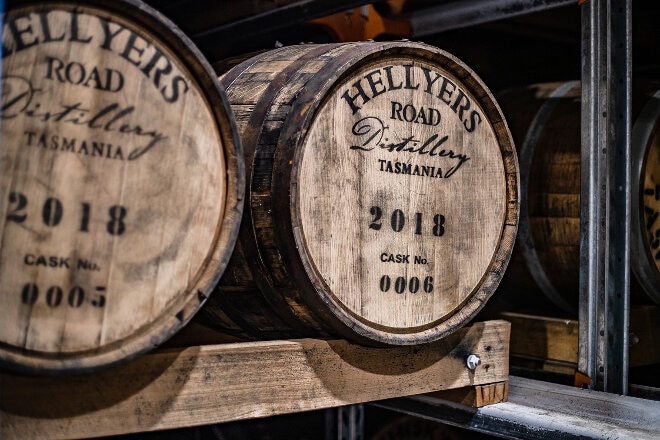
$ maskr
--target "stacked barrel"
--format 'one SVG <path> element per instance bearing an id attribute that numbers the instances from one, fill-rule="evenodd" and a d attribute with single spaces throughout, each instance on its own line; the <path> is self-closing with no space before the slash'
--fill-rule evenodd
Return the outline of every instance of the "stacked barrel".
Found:
<path id="1" fill-rule="evenodd" d="M 548 306 L 568 315 L 577 316 L 579 292 L 580 248 L 580 179 L 581 171 L 580 126 L 581 91 L 580 82 L 534 84 L 528 87 L 507 90 L 497 96 L 505 113 L 520 156 L 521 178 L 521 208 L 519 230 L 516 247 L 509 270 L 503 280 L 501 290 L 511 309 L 539 309 L 544 300 L 548 300 Z M 660 302 L 660 187 L 660 95 L 652 84 L 636 87 L 632 97 L 634 105 L 631 144 L 632 153 L 631 244 L 631 293 L 634 303 Z"/>
<path id="2" fill-rule="evenodd" d="M 507 266 L 515 240 L 519 210 L 517 157 L 505 120 L 490 91 L 469 67 L 448 53 L 430 46 L 409 42 L 303 45 L 276 49 L 248 59 L 218 79 L 188 38 L 157 12 L 136 1 L 84 1 L 9 2 L 4 24 L 0 161 L 0 289 L 0 363 L 21 371 L 53 373 L 88 371 L 128 359 L 162 343 L 202 310 L 201 321 L 230 333 L 257 338 L 340 336 L 369 345 L 412 345 L 438 340 L 470 321 L 493 294 Z"/>
<path id="3" fill-rule="evenodd" d="M 395 42 L 295 46 L 267 52 L 241 63 L 222 77 L 245 149 L 247 185 L 245 214 L 234 258 L 204 313 L 207 320 L 230 331 L 284 337 L 299 334 L 338 334 L 368 344 L 416 344 L 436 340 L 466 323 L 479 311 L 497 287 L 512 250 L 518 218 L 518 172 L 515 151 L 505 121 L 489 90 L 465 64 L 439 49 L 417 43 Z"/>
<path id="4" fill-rule="evenodd" d="M 4 315 L 0 327 L 0 362 L 22 370 L 45 372 L 72 372 L 89 370 L 124 360 L 157 346 L 188 322 L 209 295 L 227 264 L 239 229 L 244 187 L 243 155 L 228 104 L 212 70 L 188 39 L 159 14 L 137 2 L 21 2 L 8 2 L 4 23 L 2 79 L 2 131 L 0 149 L 0 305 Z"/>

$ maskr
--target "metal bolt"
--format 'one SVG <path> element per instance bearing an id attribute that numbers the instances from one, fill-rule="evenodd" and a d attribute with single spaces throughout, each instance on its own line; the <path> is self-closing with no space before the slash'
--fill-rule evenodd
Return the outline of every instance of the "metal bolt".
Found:
<path id="1" fill-rule="evenodd" d="M 629 336 L 630 342 L 629 342 L 631 346 L 637 345 L 640 341 L 640 338 L 635 334 L 631 332 Z"/>
<path id="2" fill-rule="evenodd" d="M 466 364 L 467 366 L 470 370 L 474 370 L 481 364 L 481 360 L 479 356 L 474 354 L 470 354 L 467 358 L 466 360 Z"/>

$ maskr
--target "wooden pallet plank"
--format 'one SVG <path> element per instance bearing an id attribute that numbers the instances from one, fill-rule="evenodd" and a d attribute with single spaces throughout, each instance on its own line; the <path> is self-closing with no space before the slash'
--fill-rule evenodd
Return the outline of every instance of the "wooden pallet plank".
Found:
<path id="1" fill-rule="evenodd" d="M 542 369 L 550 371 L 565 370 L 566 365 L 576 365 L 578 358 L 578 321 L 574 320 L 530 315 L 511 312 L 502 312 L 501 317 L 512 323 L 512 333 L 510 349 L 512 357 L 523 362 L 535 360 L 543 362 Z M 660 307 L 647 305 L 634 305 L 630 311 L 630 332 L 631 336 L 629 352 L 630 367 L 649 365 L 660 363 L 660 324 Z"/>
<path id="2" fill-rule="evenodd" d="M 576 320 L 537 316 L 508 312 L 504 312 L 501 317 L 512 323 L 512 331 L 514 336 L 511 342 L 511 355 L 542 360 L 550 360 L 577 363 L 578 349 L 578 324 Z"/>
<path id="3" fill-rule="evenodd" d="M 487 321 L 461 329 L 443 340 L 417 347 L 367 348 L 339 340 L 326 341 L 311 339 L 197 346 L 181 349 L 160 350 L 123 365 L 91 375 L 66 377 L 29 377 L 0 372 L 0 439 L 84 438 L 216 423 L 345 405 L 447 389 L 506 381 L 508 377 L 508 347 L 510 324 L 504 321 Z M 465 359 L 469 353 L 479 354 L 483 363 L 473 371 L 466 369 Z"/>
<path id="4" fill-rule="evenodd" d="M 428 396 L 449 401 L 477 408 L 493 404 L 504 402 L 508 401 L 508 381 L 494 383 L 460 388 L 428 393 Z"/>

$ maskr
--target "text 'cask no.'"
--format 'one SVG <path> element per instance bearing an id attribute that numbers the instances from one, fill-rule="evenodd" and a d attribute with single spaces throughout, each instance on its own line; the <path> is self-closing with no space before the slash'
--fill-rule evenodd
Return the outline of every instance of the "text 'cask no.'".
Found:
<path id="1" fill-rule="evenodd" d="M 289 46 L 261 54 L 234 67 L 222 77 L 246 153 L 246 207 L 236 252 L 218 288 L 202 313 L 205 322 L 238 333 L 247 331 L 260 338 L 336 334 L 364 343 L 398 345 L 423 343 L 442 337 L 463 325 L 477 313 L 496 288 L 510 256 L 516 232 L 518 212 L 518 171 L 515 151 L 505 122 L 490 92 L 468 67 L 451 55 L 428 45 L 408 42 Z"/>
<path id="2" fill-rule="evenodd" d="M 581 91 L 580 82 L 534 84 L 528 87 L 508 90 L 497 96 L 507 119 L 518 151 L 521 175 L 521 213 L 516 249 L 500 288 L 512 304 L 530 309 L 539 300 L 532 292 L 537 291 L 550 300 L 549 306 L 576 315 L 579 295 L 580 245 L 580 184 L 581 174 L 580 121 Z M 648 87 L 640 88 L 633 93 L 633 122 L 631 144 L 632 155 L 631 246 L 631 293 L 635 301 L 642 302 L 650 300 L 660 303 L 660 178 L 660 98 L 657 92 L 647 93 Z"/>
<path id="3" fill-rule="evenodd" d="M 244 190 L 243 155 L 227 101 L 211 68 L 188 39 L 160 14 L 137 1 L 89 1 L 8 2 L 4 17 L 0 162 L 0 307 L 3 315 L 0 327 L 0 364 L 21 370 L 52 373 L 85 371 L 119 362 L 158 345 L 184 325 L 201 306 L 225 268 L 238 233 Z"/>

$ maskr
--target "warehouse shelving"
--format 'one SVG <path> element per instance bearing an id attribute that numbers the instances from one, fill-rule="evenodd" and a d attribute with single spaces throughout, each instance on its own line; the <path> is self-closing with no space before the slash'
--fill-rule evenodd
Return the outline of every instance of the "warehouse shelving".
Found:
<path id="1" fill-rule="evenodd" d="M 630 235 L 619 231 L 630 231 L 631 203 L 631 66 L 632 37 L 631 0 L 570 0 L 468 0 L 442 3 L 417 17 L 417 36 L 472 26 L 480 23 L 560 6 L 572 5 L 581 9 L 582 143 L 582 176 L 581 283 L 580 289 L 578 370 L 586 380 L 583 389 L 512 376 L 508 388 L 508 402 L 477 408 L 436 396 L 399 397 L 407 394 L 431 391 L 424 386 L 415 388 L 416 376 L 409 380 L 410 390 L 356 395 L 345 394 L 341 399 L 331 393 L 322 404 L 308 406 L 296 404 L 306 400 L 301 396 L 293 396 L 281 410 L 268 412 L 267 408 L 247 415 L 252 417 L 373 401 L 381 407 L 508 438 L 654 438 L 660 435 L 660 402 L 628 396 L 629 372 L 628 366 L 630 298 Z M 288 3 L 288 7 L 221 24 L 191 36 L 201 47 L 218 37 L 234 38 L 248 27 L 254 27 L 258 33 L 277 32 L 278 27 L 263 28 L 258 23 L 295 23 L 369 3 L 365 1 L 326 2 L 308 0 Z M 202 424 L 200 407 L 191 401 L 175 413 L 168 413 L 164 419 L 153 420 L 147 429 L 164 429 L 184 426 L 185 413 Z M 321 347 L 328 343 L 310 340 L 302 343 L 280 342 L 302 356 L 315 344 Z M 66 417 L 43 414 L 50 426 L 67 426 Z M 153 408 L 155 402 L 139 392 L 130 398 L 141 400 L 140 408 Z M 93 407 L 84 423 L 91 423 L 96 414 L 114 406 L 110 398 L 105 408 Z M 203 423 L 217 423 L 232 419 L 215 416 L 203 414 Z M 342 438 L 360 438 L 360 426 L 342 433 Z M 6 402 L 18 389 L 3 387 L 1 401 Z M 196 356 L 185 350 L 162 362 L 175 364 L 179 356 Z M 179 402 L 167 400 L 159 403 L 166 410 Z M 103 400 L 103 388 L 88 397 Z M 258 350 L 268 350 L 278 344 L 266 343 Z M 465 375 L 464 366 L 456 364 L 451 367 Z M 278 386 L 287 387 L 285 379 L 271 390 L 275 394 Z M 112 416 L 120 418 L 128 414 L 123 410 Z M 502 381 L 500 377 L 482 382 L 493 383 Z M 210 352 L 204 355 L 210 358 L 222 354 Z M 217 48 L 216 57 L 228 55 Z M 78 431 L 62 431 L 72 435 L 85 433 Z M 169 371 L 176 383 L 176 369 Z M 19 423 L 33 423 L 29 417 Z M 129 408 L 136 414 L 137 403 Z M 116 423 L 116 419 L 108 418 L 105 422 Z M 168 356 L 166 351 L 153 356 Z M 361 418 L 352 418 L 354 424 Z"/>

